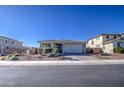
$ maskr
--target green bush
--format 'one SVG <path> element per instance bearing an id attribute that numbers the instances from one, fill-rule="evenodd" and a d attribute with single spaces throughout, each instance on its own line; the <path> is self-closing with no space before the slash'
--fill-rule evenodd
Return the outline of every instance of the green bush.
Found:
<path id="1" fill-rule="evenodd" d="M 124 53 L 124 48 L 120 47 L 118 47 L 114 49 L 115 53 Z"/>
<path id="2" fill-rule="evenodd" d="M 16 57 L 12 57 L 11 59 L 12 61 L 14 60 L 18 60 L 20 59 Z"/>
<path id="3" fill-rule="evenodd" d="M 10 54 L 9 53 L 8 57 L 12 57 L 14 55 Z"/>
<path id="4" fill-rule="evenodd" d="M 20 56 L 20 54 L 18 53 L 16 54 L 14 55 L 16 56 Z"/>

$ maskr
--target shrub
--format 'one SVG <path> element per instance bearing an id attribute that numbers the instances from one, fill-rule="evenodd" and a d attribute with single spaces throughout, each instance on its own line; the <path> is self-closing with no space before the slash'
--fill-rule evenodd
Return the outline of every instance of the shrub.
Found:
<path id="1" fill-rule="evenodd" d="M 114 52 L 117 53 L 124 53 L 124 48 L 120 47 L 118 47 L 114 49 Z"/>
<path id="2" fill-rule="evenodd" d="M 20 59 L 16 57 L 12 57 L 11 59 L 12 61 L 14 60 L 18 60 Z"/>
<path id="3" fill-rule="evenodd" d="M 1 60 L 5 60 L 4 56 L 2 59 L 1 57 Z"/>
<path id="4" fill-rule="evenodd" d="M 19 56 L 21 55 L 17 53 L 16 55 L 15 53 L 15 56 Z"/>
<path id="5" fill-rule="evenodd" d="M 12 57 L 14 55 L 10 54 L 9 53 L 8 57 Z"/>
<path id="6" fill-rule="evenodd" d="M 55 54 L 53 53 L 49 53 L 48 52 L 47 57 L 55 57 Z"/>

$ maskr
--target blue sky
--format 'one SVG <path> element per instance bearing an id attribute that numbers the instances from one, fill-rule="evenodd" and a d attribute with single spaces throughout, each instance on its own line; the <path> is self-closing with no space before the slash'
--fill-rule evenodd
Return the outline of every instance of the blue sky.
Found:
<path id="1" fill-rule="evenodd" d="M 124 32 L 124 6 L 0 6 L 0 35 L 9 37 L 23 41 L 25 45 L 33 46 L 37 46 L 38 45 L 37 41 L 41 40 L 56 39 L 62 39 L 79 40 L 84 41 L 99 34 L 104 33 L 119 33 Z"/>

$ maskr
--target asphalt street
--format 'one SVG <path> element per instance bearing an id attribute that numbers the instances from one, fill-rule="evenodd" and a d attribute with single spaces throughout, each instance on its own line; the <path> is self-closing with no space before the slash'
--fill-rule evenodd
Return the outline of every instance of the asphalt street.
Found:
<path id="1" fill-rule="evenodd" d="M 113 65 L 56 65 L 50 65 L 32 66 L 0 66 L 0 87 L 124 87 L 124 64 L 117 64 Z"/>

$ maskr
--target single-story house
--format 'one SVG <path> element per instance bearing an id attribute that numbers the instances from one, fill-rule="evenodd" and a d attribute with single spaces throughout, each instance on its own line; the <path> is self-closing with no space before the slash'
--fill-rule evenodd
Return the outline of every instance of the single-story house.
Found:
<path id="1" fill-rule="evenodd" d="M 52 53 L 67 54 L 82 54 L 86 52 L 85 43 L 80 41 L 68 40 L 44 40 L 42 41 L 38 41 L 40 44 L 40 52 L 43 54 L 48 53 Z"/>

